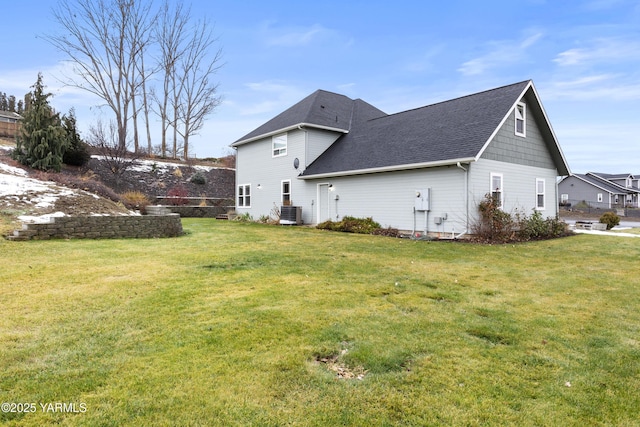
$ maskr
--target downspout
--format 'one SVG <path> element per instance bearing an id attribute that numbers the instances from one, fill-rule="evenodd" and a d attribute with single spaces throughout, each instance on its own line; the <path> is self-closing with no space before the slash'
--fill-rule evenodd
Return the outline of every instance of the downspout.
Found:
<path id="1" fill-rule="evenodd" d="M 464 183 L 465 205 L 466 214 L 465 217 L 465 230 L 454 238 L 457 239 L 463 236 L 468 233 L 469 225 L 469 208 L 468 185 L 468 170 L 462 166 L 458 161 L 456 166 L 464 171 L 465 175 Z"/>
<path id="2" fill-rule="evenodd" d="M 303 163 L 304 168 L 306 169 L 306 163 L 308 156 L 308 140 L 307 131 L 305 130 L 303 130 L 302 125 L 298 125 L 298 130 L 300 130 L 304 132 L 304 155 L 305 157 Z"/>
<path id="3" fill-rule="evenodd" d="M 560 218 L 560 197 L 558 197 L 558 192 L 559 190 L 558 183 L 559 185 L 558 178 L 556 178 L 556 195 L 555 193 L 556 199 L 556 219 Z"/>

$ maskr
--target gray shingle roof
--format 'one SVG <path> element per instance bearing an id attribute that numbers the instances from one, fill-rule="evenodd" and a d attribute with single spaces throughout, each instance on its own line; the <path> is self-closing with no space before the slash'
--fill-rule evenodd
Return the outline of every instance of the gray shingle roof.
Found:
<path id="1" fill-rule="evenodd" d="M 236 146 L 246 142 L 300 125 L 312 125 L 325 128 L 335 129 L 339 131 L 348 132 L 351 127 L 353 112 L 355 105 L 355 101 L 343 95 L 321 90 L 318 90 L 302 100 L 251 132 L 234 142 L 231 146 Z M 368 117 L 379 117 L 385 113 L 368 104 Z"/>
<path id="2" fill-rule="evenodd" d="M 571 174 L 580 179 L 609 193 L 614 194 L 628 194 L 638 192 L 634 189 L 628 189 L 621 186 L 604 178 L 593 173 L 590 172 L 586 174 Z"/>
<path id="3" fill-rule="evenodd" d="M 528 85 L 529 81 L 522 82 L 395 114 L 385 116 L 368 121 L 360 127 L 341 137 L 305 170 L 304 176 L 363 170 L 405 165 L 433 163 L 450 160 L 471 158 L 476 157 Z"/>
<path id="4" fill-rule="evenodd" d="M 23 117 L 17 113 L 8 111 L 0 111 L 0 116 L 11 119 L 19 120 Z"/>
<path id="5" fill-rule="evenodd" d="M 524 94 L 527 101 L 527 112 L 542 126 L 540 130 L 561 175 L 566 175 L 570 173 L 563 155 L 530 80 L 390 115 L 359 99 L 353 100 L 343 95 L 321 90 L 315 92 L 235 142 L 231 146 L 237 146 L 272 135 L 294 129 L 300 125 L 325 128 L 344 133 L 302 173 L 302 177 L 369 172 L 373 171 L 417 167 L 476 160 L 515 104 Z"/>

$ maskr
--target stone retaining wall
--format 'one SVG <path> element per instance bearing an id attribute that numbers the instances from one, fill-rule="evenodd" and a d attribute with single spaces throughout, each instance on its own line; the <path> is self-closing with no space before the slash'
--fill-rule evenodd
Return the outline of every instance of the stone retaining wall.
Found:
<path id="1" fill-rule="evenodd" d="M 214 218 L 222 214 L 226 214 L 228 210 L 233 210 L 234 206 L 195 206 L 181 205 L 179 206 L 167 205 L 162 206 L 170 211 L 170 212 L 178 214 L 184 218 Z"/>
<path id="2" fill-rule="evenodd" d="M 13 236 L 8 236 L 9 240 L 28 240 L 32 239 L 43 240 L 60 238 L 65 239 L 143 238 L 177 237 L 183 234 L 182 223 L 178 214 L 168 214 L 170 215 L 119 216 L 56 217 L 52 218 L 50 223 L 32 223 L 24 224 L 22 230 L 15 231 Z"/>

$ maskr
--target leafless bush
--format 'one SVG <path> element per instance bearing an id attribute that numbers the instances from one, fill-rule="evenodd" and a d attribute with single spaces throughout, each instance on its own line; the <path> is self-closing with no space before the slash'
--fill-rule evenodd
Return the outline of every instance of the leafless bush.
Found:
<path id="1" fill-rule="evenodd" d="M 91 127 L 89 131 L 88 143 L 101 158 L 115 178 L 116 186 L 119 185 L 121 175 L 129 168 L 134 165 L 136 160 L 142 157 L 144 153 L 140 150 L 137 154 L 128 150 L 130 144 L 120 145 L 118 139 L 117 127 L 111 121 L 107 127 L 99 120 L 96 125 Z"/>

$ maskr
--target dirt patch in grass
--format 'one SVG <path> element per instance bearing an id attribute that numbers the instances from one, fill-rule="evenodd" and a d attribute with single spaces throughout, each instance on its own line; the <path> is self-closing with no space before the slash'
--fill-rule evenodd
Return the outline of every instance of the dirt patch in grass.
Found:
<path id="1" fill-rule="evenodd" d="M 343 379 L 352 379 L 363 380 L 368 371 L 363 368 L 364 367 L 359 366 L 352 368 L 341 362 L 340 358 L 348 353 L 348 349 L 343 349 L 339 354 L 327 355 L 317 355 L 314 360 L 314 364 L 323 367 L 327 370 L 335 374 L 336 378 Z"/>

